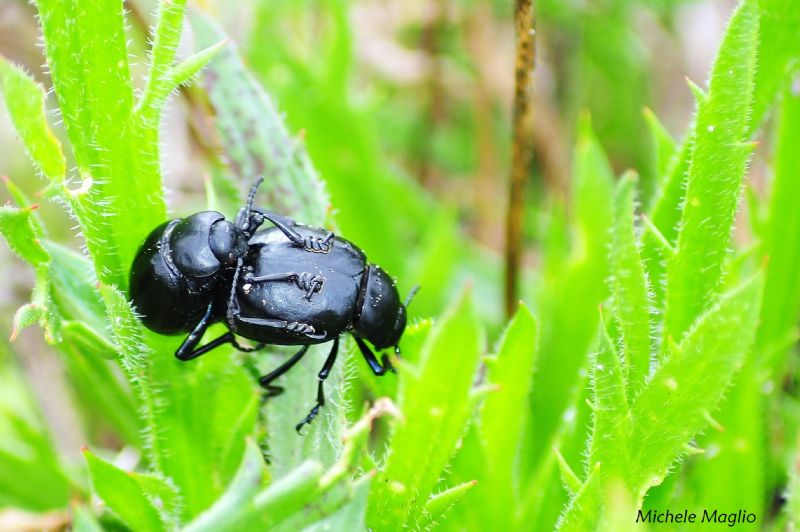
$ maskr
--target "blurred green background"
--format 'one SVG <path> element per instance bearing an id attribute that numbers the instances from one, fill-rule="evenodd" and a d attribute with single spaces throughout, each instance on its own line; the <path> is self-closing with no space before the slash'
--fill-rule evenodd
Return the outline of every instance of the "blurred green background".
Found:
<path id="1" fill-rule="evenodd" d="M 215 20 L 237 48 L 245 67 L 265 90 L 308 155 L 331 199 L 323 220 L 397 278 L 401 293 L 423 286 L 410 309 L 414 331 L 407 335 L 409 363 L 441 370 L 440 380 L 449 381 L 447 358 L 471 360 L 501 351 L 524 378 L 515 380 L 492 365 L 463 369 L 466 394 L 449 398 L 454 411 L 468 404 L 429 493 L 466 485 L 438 513 L 426 505 L 427 518 L 376 517 L 380 491 L 354 495 L 318 518 L 286 522 L 319 529 L 366 523 L 376 529 L 442 527 L 446 529 L 551 529 L 591 480 L 599 395 L 595 365 L 604 348 L 597 307 L 618 304 L 620 271 L 608 249 L 624 249 L 614 236 L 636 226 L 636 251 L 649 278 L 643 338 L 647 360 L 658 360 L 690 328 L 712 302 L 686 303 L 684 322 L 661 334 L 663 313 L 679 306 L 665 294 L 666 276 L 656 232 L 647 233 L 650 220 L 675 247 L 684 177 L 680 144 L 693 129 L 696 97 L 686 80 L 702 84 L 711 70 L 736 1 L 620 0 L 546 0 L 535 2 L 537 54 L 533 94 L 533 162 L 526 188 L 521 295 L 539 325 L 520 315 L 503 340 L 503 248 L 510 157 L 515 38 L 512 4 L 498 0 L 245 0 L 234 3 L 198 0 L 189 6 Z M 800 19 L 792 0 L 752 2 L 762 19 L 758 54 L 767 59 L 756 69 L 753 100 L 743 95 L 741 143 L 758 140 L 743 184 L 707 191 L 706 200 L 732 193 L 733 234 L 723 272 L 711 281 L 722 292 L 762 273 L 767 279 L 763 305 L 726 318 L 730 330 L 741 324 L 743 334 L 719 360 L 721 379 L 708 403 L 711 412 L 740 364 L 745 368 L 716 416 L 705 410 L 696 431 L 680 436 L 691 446 L 689 459 L 655 475 L 666 480 L 648 492 L 644 508 L 747 510 L 758 514 L 757 526 L 780 529 L 792 521 L 788 491 L 800 420 L 793 350 L 800 299 L 790 250 L 764 274 L 775 249 L 795 249 L 800 222 L 795 222 L 798 171 L 786 154 L 784 196 L 770 195 L 779 147 L 799 141 L 796 68 L 800 63 L 799 39 L 782 32 Z M 57 354 L 35 327 L 0 345 L 0 434 L 11 434 L 0 461 L 0 527 L 58 528 L 77 521 L 93 526 L 82 467 L 81 446 L 100 447 L 121 470 L 153 471 L 139 462 L 138 428 L 123 421 L 138 406 L 117 366 L 105 368 L 126 403 L 99 413 L 72 358 Z M 233 213 L 253 170 L 240 165 L 215 126 L 221 108 L 203 81 L 176 89 L 167 102 L 160 125 L 161 167 L 170 217 L 205 209 L 211 189 L 222 212 Z M 0 171 L 32 199 L 51 240 L 77 250 L 85 243 L 61 204 L 50 201 L 4 106 L 0 106 Z M 48 108 L 56 108 L 34 6 L 22 0 L 0 0 L 0 55 L 20 65 L 48 91 Z M 144 0 L 124 3 L 131 74 L 138 90 L 146 76 L 157 3 Z M 30 298 L 33 271 L 2 246 L 0 263 L 5 281 L 0 288 L 0 336 L 9 337 L 13 312 Z M 396 379 L 377 380 L 352 360 L 341 422 L 355 423 L 364 413 L 363 402 L 386 395 L 398 400 Z M 611 509 L 600 522 L 562 520 L 564 528 L 630 528 L 639 493 L 618 495 L 611 476 L 601 505 Z M 172 529 L 205 511 L 227 486 L 243 452 L 239 447 L 214 476 L 214 492 L 161 524 Z M 374 466 L 383 475 L 382 449 L 391 445 L 392 427 L 381 419 L 371 437 L 368 456 L 356 468 L 360 474 Z M 519 403 L 476 407 L 487 394 L 486 382 L 519 386 Z M 178 61 L 214 42 L 188 22 L 176 50 Z M 773 327 L 755 332 L 759 355 L 748 355 L 747 312 Z M 624 310 L 601 327 L 612 340 L 627 336 Z M 429 393 L 423 379 L 400 394 L 403 413 L 414 406 L 408 395 Z M 259 418 L 258 442 L 296 436 L 272 434 L 275 424 Z M 484 431 L 505 432 L 507 420 L 518 440 L 488 443 Z M 636 200 L 615 178 L 631 168 L 636 174 Z M 42 441 L 20 436 L 18 416 L 39 429 Z M 58 138 L 67 139 L 59 114 L 50 113 Z M 124 515 L 101 525 L 136 528 Z M 21 474 L 30 476 L 34 494 L 15 483 Z M 493 452 L 511 452 L 510 462 L 497 464 Z M 658 200 L 671 192 L 675 200 L 659 212 Z M 441 365 L 424 364 L 434 352 L 443 352 Z M 285 471 L 279 461 L 270 474 L 279 479 Z M 712 361 L 712 348 L 705 345 L 698 352 Z M 429 338 L 430 319 L 442 328 Z M 656 380 L 647 361 L 643 373 Z"/>

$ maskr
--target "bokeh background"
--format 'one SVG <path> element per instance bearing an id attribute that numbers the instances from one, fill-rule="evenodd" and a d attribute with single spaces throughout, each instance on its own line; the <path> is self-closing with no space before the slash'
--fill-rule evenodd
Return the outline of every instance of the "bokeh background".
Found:
<path id="1" fill-rule="evenodd" d="M 290 130 L 300 136 L 330 193 L 337 232 L 363 247 L 371 259 L 399 278 L 402 293 L 419 283 L 423 288 L 413 306 L 417 316 L 437 316 L 469 283 L 492 344 L 503 326 L 503 245 L 511 151 L 511 102 L 514 86 L 514 10 L 507 0 L 244 0 L 233 3 L 220 0 L 193 3 L 216 19 L 233 38 L 245 62 L 285 114 Z M 534 159 L 525 191 L 524 266 L 520 297 L 536 307 L 537 295 L 554 287 L 543 286 L 541 250 L 553 218 L 569 209 L 572 150 L 580 117 L 587 114 L 616 174 L 634 167 L 639 175 L 639 202 L 649 204 L 658 177 L 645 115 L 653 111 L 675 138 L 680 138 L 694 112 L 694 98 L 685 80 L 705 81 L 734 1 L 624 0 L 544 0 L 536 2 L 536 67 L 534 77 Z M 211 109 L 203 92 L 188 86 L 175 93 L 168 102 L 162 126 L 162 163 L 171 214 L 177 216 L 205 208 L 205 180 L 224 188 L 229 171 L 211 120 Z M 59 361 L 36 328 L 28 328 L 5 350 L 17 359 L 39 402 L 61 453 L 76 460 L 89 428 Z M 22 65 L 46 87 L 50 88 L 34 7 L 24 0 L 0 0 L 0 54 Z M 31 296 L 32 270 L 0 245 L 0 317 L 0 337 L 8 338 L 13 312 Z M 0 170 L 34 198 L 44 185 L 33 170 L 4 107 L 0 105 Z M 153 23 L 154 1 L 125 1 L 134 77 L 140 81 L 146 74 L 147 33 Z M 41 200 L 40 211 L 55 239 L 80 249 L 82 244 L 75 225 L 61 207 Z M 763 135 L 747 176 L 755 195 L 763 193 L 771 135 Z M 185 31 L 178 55 L 187 57 L 195 47 L 191 31 Z M 748 242 L 747 224 L 737 224 L 736 240 Z"/>

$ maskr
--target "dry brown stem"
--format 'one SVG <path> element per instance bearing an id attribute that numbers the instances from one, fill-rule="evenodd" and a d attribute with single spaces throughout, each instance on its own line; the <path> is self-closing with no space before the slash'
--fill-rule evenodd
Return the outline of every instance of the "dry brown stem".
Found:
<path id="1" fill-rule="evenodd" d="M 515 83 L 512 126 L 513 130 L 512 159 L 511 177 L 506 225 L 506 239 L 505 306 L 508 317 L 515 311 L 518 289 L 518 282 L 522 251 L 522 231 L 525 181 L 530 171 L 532 158 L 533 134 L 532 80 L 535 63 L 535 14 L 532 0 L 516 0 L 515 5 L 516 46 Z"/>

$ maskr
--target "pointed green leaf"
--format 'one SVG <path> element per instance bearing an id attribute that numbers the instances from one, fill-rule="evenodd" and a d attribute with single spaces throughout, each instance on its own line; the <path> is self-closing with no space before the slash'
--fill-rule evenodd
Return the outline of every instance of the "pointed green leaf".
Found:
<path id="1" fill-rule="evenodd" d="M 529 402 L 537 345 L 537 324 L 528 307 L 521 303 L 519 309 L 509 324 L 501 341 L 497 356 L 491 360 L 485 380 L 495 389 L 487 395 L 480 412 L 478 420 L 486 464 L 487 477 L 481 488 L 484 497 L 493 498 L 492 506 L 497 508 L 498 527 L 502 519 L 513 517 L 514 504 L 517 499 L 517 489 L 520 447 L 527 418 L 521 406 Z M 505 523 L 511 527 L 512 520 Z"/>
<path id="2" fill-rule="evenodd" d="M 694 142 L 676 254 L 669 262 L 665 319 L 665 336 L 671 336 L 678 340 L 713 299 L 719 287 L 723 263 L 726 257 L 741 186 L 750 150 L 742 144 L 746 139 L 752 96 L 759 28 L 758 5 L 756 0 L 744 0 L 732 17 L 711 74 L 708 101 L 699 107 L 694 137 Z"/>
<path id="3" fill-rule="evenodd" d="M 709 96 L 707 92 L 689 78 L 685 78 L 687 83 L 694 96 L 699 108 L 701 108 L 709 101 Z"/>
<path id="4" fill-rule="evenodd" d="M 588 453 L 588 467 L 602 466 L 600 473 L 604 478 L 610 475 L 619 475 L 630 465 L 627 453 L 629 447 L 630 413 L 628 402 L 628 388 L 620 356 L 612 340 L 608 334 L 605 324 L 601 322 L 597 348 L 591 368 L 594 406 L 593 411 L 593 426 Z"/>
<path id="5" fill-rule="evenodd" d="M 666 129 L 652 110 L 645 108 L 643 112 L 644 117 L 649 127 L 652 140 L 655 166 L 657 173 L 657 178 L 659 182 L 663 182 L 667 177 L 674 158 L 678 152 L 678 148 L 675 141 L 671 135 Z"/>
<path id="6" fill-rule="evenodd" d="M 403 417 L 393 427 L 390 448 L 385 467 L 373 484 L 368 507 L 367 524 L 376 528 L 394 528 L 414 525 L 420 517 L 425 505 L 466 427 L 471 412 L 468 402 L 464 400 L 472 385 L 482 348 L 481 330 L 474 311 L 469 293 L 449 310 L 427 338 L 420 361 L 418 374 L 400 371 L 400 409 Z M 420 457 L 425 457 L 425 467 L 420 467 Z"/>
<path id="7" fill-rule="evenodd" d="M 36 267 L 35 276 L 35 281 L 30 304 L 23 305 L 16 313 L 14 317 L 11 337 L 13 341 L 22 329 L 38 322 L 44 330 L 46 340 L 50 343 L 58 343 L 61 339 L 61 319 L 53 303 L 51 295 L 51 287 L 50 268 L 48 264 L 41 264 Z"/>
<path id="8" fill-rule="evenodd" d="M 649 373 L 651 352 L 650 345 L 651 324 L 650 315 L 649 287 L 637 244 L 634 222 L 634 195 L 635 175 L 627 174 L 620 179 L 617 186 L 615 202 L 615 220 L 611 246 L 612 286 L 614 309 L 619 322 L 624 360 L 624 370 L 627 377 L 630 392 L 629 398 L 637 393 Z"/>
<path id="9" fill-rule="evenodd" d="M 663 310 L 665 297 L 664 288 L 666 281 L 666 262 L 673 255 L 676 244 L 682 205 L 694 141 L 694 122 L 688 129 L 678 152 L 671 162 L 667 175 L 663 181 L 647 214 L 645 220 L 650 227 L 641 236 L 642 247 L 641 252 L 650 282 L 655 308 Z"/>
<path id="10" fill-rule="evenodd" d="M 444 517 L 450 508 L 457 504 L 460 499 L 477 484 L 476 480 L 463 483 L 431 496 L 425 504 L 423 526 L 436 523 L 438 519 Z"/>
<path id="11" fill-rule="evenodd" d="M 19 67 L 0 57 L 0 90 L 4 96 L 11 119 L 31 158 L 39 170 L 51 180 L 59 182 L 64 179 L 66 171 L 66 163 L 60 143 L 50 128 L 46 115 L 45 92 L 42 86 L 36 82 Z"/>
<path id="12" fill-rule="evenodd" d="M 223 40 L 218 43 L 197 52 L 173 67 L 169 74 L 172 85 L 175 87 L 182 85 L 191 81 L 194 76 L 202 69 L 228 44 L 229 40 Z"/>
<path id="13" fill-rule="evenodd" d="M 541 331 L 536 383 L 532 391 L 531 409 L 535 414 L 531 419 L 531 433 L 538 435 L 532 441 L 531 460 L 538 461 L 551 454 L 552 439 L 562 424 L 564 413 L 574 399 L 574 392 L 583 385 L 581 370 L 585 367 L 597 329 L 599 317 L 597 307 L 608 297 L 609 291 L 607 280 L 610 273 L 609 254 L 614 203 L 614 175 L 603 150 L 591 128 L 588 118 L 580 122 L 574 157 L 574 202 L 572 206 L 573 220 L 566 236 L 572 237 L 571 246 L 565 257 L 557 257 L 557 248 L 546 257 L 545 268 L 552 274 L 544 279 L 545 288 L 538 298 L 537 305 Z"/>
<path id="14" fill-rule="evenodd" d="M 94 492 L 104 501 L 106 505 L 126 523 L 132 530 L 148 530 L 157 531 L 166 529 L 164 521 L 150 499 L 145 494 L 136 478 L 136 474 L 121 470 L 112 464 L 94 456 L 87 448 L 84 453 L 88 466 Z"/>
<path id="15" fill-rule="evenodd" d="M 148 128 L 157 128 L 162 108 L 170 92 L 178 85 L 170 74 L 172 69 L 177 47 L 179 43 L 183 24 L 186 0 L 159 0 L 156 25 L 154 31 L 149 73 L 143 94 L 136 106 L 137 117 L 141 119 Z"/>
<path id="16" fill-rule="evenodd" d="M 15 254 L 24 260 L 35 266 L 49 262 L 50 258 L 48 253 L 42 246 L 31 218 L 33 208 L 21 208 L 7 206 L 0 206 L 0 231 Z"/>
<path id="17" fill-rule="evenodd" d="M 497 356 L 493 358 L 485 379 L 498 389 L 488 395 L 481 409 L 479 420 L 481 438 L 486 451 L 489 469 L 496 469 L 503 479 L 513 473 L 525 420 L 516 409 L 527 401 L 533 379 L 533 371 L 536 353 L 537 329 L 536 321 L 528 307 L 521 303 L 516 314 L 510 322 L 500 342 Z"/>
<path id="18" fill-rule="evenodd" d="M 580 490 L 583 483 L 558 450 L 554 448 L 554 453 L 556 457 L 558 464 L 562 482 L 571 496 L 575 496 Z"/>
<path id="19" fill-rule="evenodd" d="M 167 218 L 163 198 L 158 151 L 158 124 L 143 125 L 133 119 L 134 91 L 130 72 L 122 3 L 85 2 L 78 0 L 36 0 L 48 65 L 66 132 L 69 138 L 77 168 L 76 182 L 59 187 L 59 192 L 77 218 L 100 280 L 124 290 L 128 282 L 128 270 L 138 247 L 151 229 Z"/>
<path id="20" fill-rule="evenodd" d="M 21 306 L 14 315 L 12 328 L 11 341 L 15 340 L 19 333 L 26 328 L 37 323 L 45 317 L 46 309 L 38 304 L 28 303 Z"/>
<path id="21" fill-rule="evenodd" d="M 560 531 L 570 531 L 580 532 L 598 529 L 602 515 L 603 484 L 598 473 L 602 466 L 596 466 L 591 471 L 587 479 L 565 509 L 558 521 L 556 529 Z"/>
<path id="22" fill-rule="evenodd" d="M 713 411 L 740 366 L 754 338 L 761 300 L 762 283 L 760 274 L 724 297 L 703 316 L 661 366 L 636 400 L 632 410 L 634 421 L 631 438 L 631 458 L 626 476 L 628 485 L 639 498 L 649 487 L 659 483 L 666 475 L 670 467 L 685 451 L 685 447 L 708 423 L 707 414 Z"/>

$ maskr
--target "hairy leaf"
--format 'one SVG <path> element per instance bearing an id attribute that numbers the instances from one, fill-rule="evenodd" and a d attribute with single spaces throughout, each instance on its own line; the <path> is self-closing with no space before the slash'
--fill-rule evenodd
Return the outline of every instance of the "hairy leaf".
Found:
<path id="1" fill-rule="evenodd" d="M 472 407 L 467 397 L 473 381 L 482 345 L 480 326 L 478 322 L 468 293 L 442 318 L 426 340 L 418 367 L 408 371 L 401 371 L 400 400 L 401 419 L 395 423 L 391 439 L 391 445 L 385 467 L 373 484 L 368 506 L 367 521 L 369 526 L 378 528 L 412 526 L 420 519 L 423 509 L 467 424 Z M 425 457 L 425 467 L 419 467 L 421 457 Z"/>
<path id="2" fill-rule="evenodd" d="M 714 409 L 742 363 L 753 341 L 760 307 L 762 281 L 759 275 L 724 297 L 703 316 L 671 353 L 636 400 L 632 410 L 634 422 L 631 438 L 631 466 L 628 472 L 628 486 L 640 498 L 647 488 L 660 482 L 676 459 L 685 453 L 685 447 L 708 423 L 708 416 Z"/>
<path id="3" fill-rule="evenodd" d="M 59 182 L 65 178 L 66 164 L 60 143 L 49 126 L 46 114 L 44 89 L 30 77 L 19 67 L 0 57 L 0 88 L 6 100 L 6 106 L 17 130 L 30 156 L 40 171 L 51 180 Z"/>
<path id="4" fill-rule="evenodd" d="M 631 173 L 622 177 L 617 187 L 615 202 L 615 220 L 611 248 L 612 280 L 612 292 L 615 312 L 619 322 L 624 362 L 624 371 L 629 388 L 628 399 L 637 394 L 649 373 L 651 356 L 650 339 L 651 332 L 649 291 L 647 279 L 638 249 L 634 221 L 634 189 L 635 179 Z"/>
<path id="5" fill-rule="evenodd" d="M 665 322 L 665 338 L 671 337 L 678 341 L 717 293 L 720 283 L 723 263 L 726 257 L 741 184 L 751 146 L 746 144 L 748 121 L 752 97 L 758 39 L 758 13 L 756 0 L 745 0 L 733 15 L 712 71 L 708 99 L 699 103 L 691 161 L 676 253 L 669 262 Z"/>

